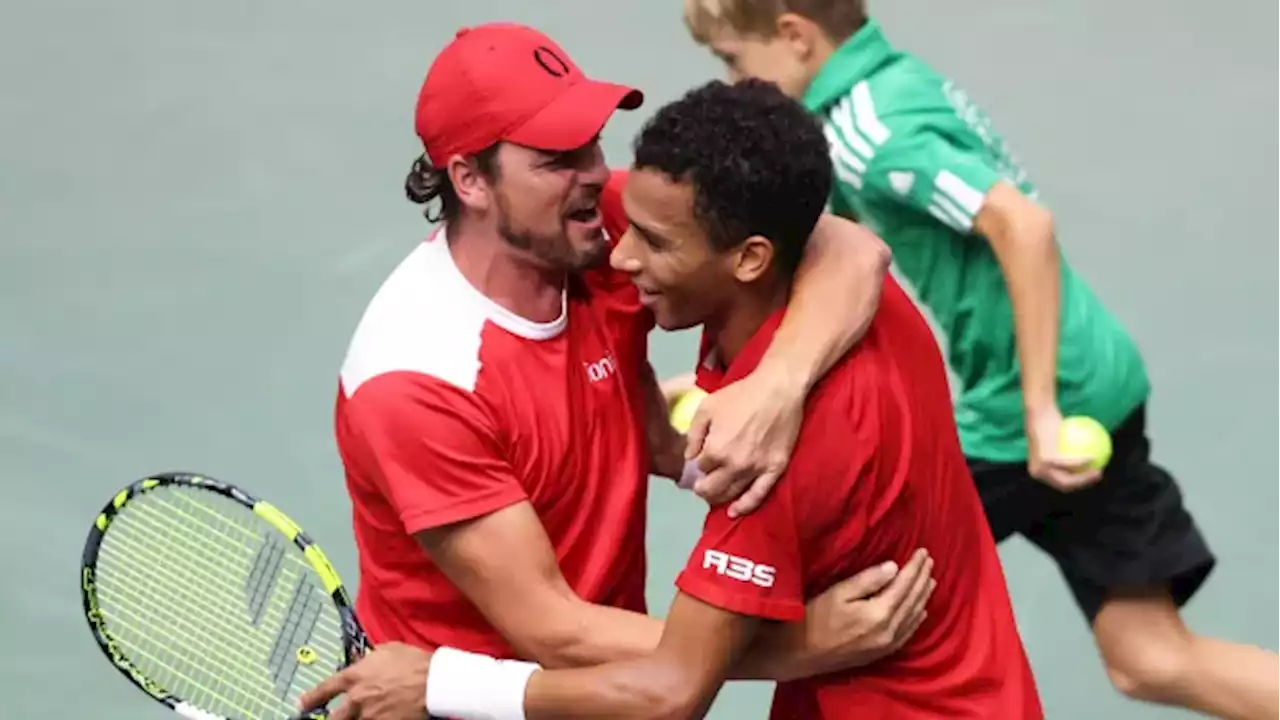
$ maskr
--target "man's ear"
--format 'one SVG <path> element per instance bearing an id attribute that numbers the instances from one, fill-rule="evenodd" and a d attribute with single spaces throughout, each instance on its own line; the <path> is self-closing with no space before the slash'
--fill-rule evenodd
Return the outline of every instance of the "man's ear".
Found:
<path id="1" fill-rule="evenodd" d="M 479 170 L 474 160 L 456 155 L 451 157 L 446 166 L 446 170 L 455 192 L 461 203 L 469 208 L 482 212 L 488 210 L 492 202 L 491 186 L 486 178 Z"/>
<path id="2" fill-rule="evenodd" d="M 763 236 L 755 235 L 743 241 L 735 251 L 735 260 L 733 270 L 735 278 L 740 283 L 752 283 L 766 274 L 774 262 L 774 248 L 773 243 Z"/>

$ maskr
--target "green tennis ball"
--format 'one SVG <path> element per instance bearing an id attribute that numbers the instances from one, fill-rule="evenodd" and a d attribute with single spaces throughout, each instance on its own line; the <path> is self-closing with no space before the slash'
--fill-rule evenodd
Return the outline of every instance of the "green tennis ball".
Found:
<path id="1" fill-rule="evenodd" d="M 707 393 L 699 388 L 695 387 L 687 391 L 679 397 L 673 405 L 670 412 L 670 421 L 673 426 L 682 433 L 688 433 L 695 414 L 700 403 Z"/>
<path id="2" fill-rule="evenodd" d="M 1064 419 L 1060 425 L 1059 442 L 1059 452 L 1067 456 L 1089 458 L 1089 468 L 1100 470 L 1106 467 L 1112 455 L 1112 441 L 1109 433 L 1105 427 L 1095 419 L 1084 416 L 1072 416 Z"/>

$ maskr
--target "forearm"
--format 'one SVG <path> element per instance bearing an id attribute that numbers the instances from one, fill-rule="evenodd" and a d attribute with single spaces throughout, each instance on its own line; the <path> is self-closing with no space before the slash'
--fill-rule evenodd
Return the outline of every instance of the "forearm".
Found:
<path id="1" fill-rule="evenodd" d="M 664 627 L 664 620 L 612 607 L 581 602 L 581 609 L 568 616 L 578 620 L 569 632 L 558 633 L 563 638 L 527 655 L 546 668 L 589 668 L 603 663 L 637 661 L 649 656 L 658 647 Z M 803 622 L 762 624 L 748 649 L 731 667 L 729 678 L 736 680 L 769 680 L 784 681 L 807 676 L 831 669 L 821 666 L 805 635 Z"/>
<path id="2" fill-rule="evenodd" d="M 632 660 L 596 667 L 548 672 L 540 671 L 532 675 L 526 688 L 524 705 L 526 720 L 562 720 L 606 717 L 632 720 L 689 717 L 692 713 L 691 702 L 682 697 L 685 679 L 677 676 L 678 672 L 646 658 Z"/>
<path id="3" fill-rule="evenodd" d="M 559 623 L 553 618 L 544 618 L 540 636 L 541 640 L 534 643 L 537 647 L 516 648 L 531 659 L 548 668 L 586 667 L 610 662 L 635 659 L 651 653 L 659 643 L 664 625 L 662 620 L 643 614 L 612 607 L 579 601 L 559 615 L 565 619 Z"/>
<path id="4" fill-rule="evenodd" d="M 742 655 L 731 669 L 730 678 L 737 680 L 769 680 L 784 682 L 839 669 L 825 665 L 815 649 L 809 646 L 804 630 L 805 622 L 773 623 L 762 625 L 747 652 Z"/>
<path id="5" fill-rule="evenodd" d="M 672 604 L 668 620 L 672 631 L 653 652 L 633 660 L 571 671 L 534 672 L 525 688 L 525 712 L 528 720 L 548 720 L 583 717 L 629 718 L 690 718 L 703 716 L 725 680 L 728 669 L 751 643 L 758 629 L 759 621 L 705 604 L 681 593 Z"/>
<path id="6" fill-rule="evenodd" d="M 424 551 L 514 649 L 516 655 L 548 667 L 591 665 L 643 655 L 657 646 L 664 623 L 641 613 L 590 603 L 578 595 L 560 571 L 556 553 L 532 504 L 521 502 L 471 520 L 419 533 L 415 536 Z"/>
<path id="7" fill-rule="evenodd" d="M 861 226 L 833 215 L 823 214 L 810 239 L 796 275 L 785 317 L 760 364 L 780 371 L 783 376 L 792 378 L 806 390 L 814 385 L 865 333 L 876 311 L 885 274 L 889 268 L 891 257 L 887 247 L 879 238 Z"/>
<path id="8" fill-rule="evenodd" d="M 1007 228 L 1008 237 L 1001 244 L 1005 252 L 996 254 L 1001 265 L 1013 310 L 1016 349 L 1021 371 L 1021 386 L 1026 410 L 1033 411 L 1056 404 L 1056 373 L 1060 318 L 1060 263 L 1051 219 L 1046 215 L 1024 220 Z"/>

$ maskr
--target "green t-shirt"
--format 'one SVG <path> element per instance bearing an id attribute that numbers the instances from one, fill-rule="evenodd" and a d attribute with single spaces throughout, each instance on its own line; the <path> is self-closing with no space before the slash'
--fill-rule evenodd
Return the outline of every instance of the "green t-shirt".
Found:
<path id="1" fill-rule="evenodd" d="M 891 247 L 897 272 L 928 309 L 942 334 L 949 363 L 961 386 L 955 413 L 963 448 L 969 457 L 1009 462 L 1025 460 L 1027 451 L 1012 309 L 1001 270 L 989 245 L 973 232 L 974 219 L 992 185 L 1006 179 L 1034 199 L 1036 190 L 986 116 L 964 92 L 916 57 L 891 47 L 876 21 L 870 21 L 829 58 L 802 98 L 807 108 L 823 117 L 836 175 L 831 211 L 861 221 Z M 1147 398 L 1150 388 L 1142 357 L 1127 332 L 1063 259 L 1061 266 L 1061 320 L 1057 380 L 1059 406 L 1064 415 L 1090 415 L 1112 429 Z"/>

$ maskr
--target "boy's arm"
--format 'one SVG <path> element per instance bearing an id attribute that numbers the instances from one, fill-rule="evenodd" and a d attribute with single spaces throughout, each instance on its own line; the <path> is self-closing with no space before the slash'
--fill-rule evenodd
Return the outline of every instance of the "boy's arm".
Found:
<path id="1" fill-rule="evenodd" d="M 848 198 L 859 196 L 871 204 L 906 206 L 961 234 L 980 238 L 989 244 L 1004 275 L 1014 313 L 1014 328 L 1021 376 L 1029 450 L 1029 469 L 1038 479 L 1065 490 L 1096 480 L 1097 473 L 1083 469 L 1083 459 L 1062 457 L 1057 451 L 1057 434 L 1061 416 L 1056 403 L 1056 366 L 1060 317 L 1060 261 L 1050 213 L 1004 178 L 987 151 L 957 145 L 948 137 L 928 126 L 873 133 L 874 149 L 853 129 L 872 123 L 861 116 L 858 103 L 834 109 L 826 130 L 833 143 L 838 191 Z"/>
<path id="2" fill-rule="evenodd" d="M 1052 216 L 1047 210 L 1024 195 L 1009 182 L 999 181 L 984 195 L 974 220 L 973 230 L 990 244 L 1004 275 L 1014 313 L 1014 322 L 1029 451 L 1029 471 L 1033 476 L 1063 491 L 1075 489 L 1098 479 L 1100 473 L 1082 468 L 1088 459 L 1063 457 L 1057 450 L 1059 428 L 1062 418 L 1056 399 L 1056 373 L 1061 311 L 1061 269 Z"/>

